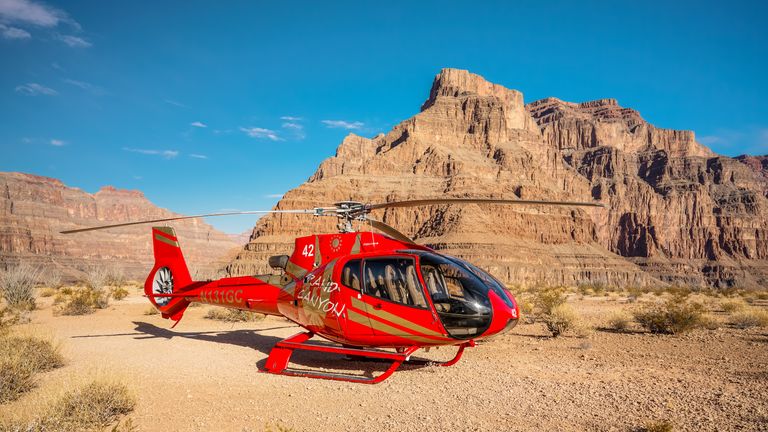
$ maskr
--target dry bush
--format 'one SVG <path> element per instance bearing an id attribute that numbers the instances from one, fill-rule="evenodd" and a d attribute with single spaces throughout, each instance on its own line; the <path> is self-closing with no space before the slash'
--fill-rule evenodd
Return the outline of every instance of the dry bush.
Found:
<path id="1" fill-rule="evenodd" d="M 265 315 L 253 312 L 236 309 L 232 309 L 217 307 L 213 307 L 207 311 L 204 318 L 209 319 L 227 322 L 240 322 L 259 321 L 265 318 Z"/>
<path id="2" fill-rule="evenodd" d="M 36 285 L 39 281 L 41 272 L 38 267 L 33 267 L 27 264 L 19 264 L 5 271 L 0 274 L 0 290 L 9 307 L 25 310 L 32 310 L 36 308 L 34 291 Z"/>
<path id="3" fill-rule="evenodd" d="M 55 295 L 57 291 L 52 288 L 46 287 L 39 290 L 38 295 L 45 298 L 47 297 L 51 297 Z"/>
<path id="4" fill-rule="evenodd" d="M 736 312 L 730 316 L 728 322 L 735 327 L 742 329 L 757 327 L 768 327 L 768 311 L 760 309 L 754 307 L 750 307 L 740 311 Z"/>
<path id="5" fill-rule="evenodd" d="M 703 313 L 700 319 L 700 326 L 708 330 L 716 330 L 722 327 L 723 323 L 719 318 L 713 315 L 708 313 Z"/>
<path id="6" fill-rule="evenodd" d="M 51 341 L 29 336 L 5 336 L 0 338 L 0 403 L 13 401 L 35 386 L 34 375 L 39 372 L 47 371 L 63 365 L 63 359 L 58 349 Z"/>
<path id="7" fill-rule="evenodd" d="M 156 315 L 160 314 L 160 313 L 154 306 L 150 306 L 142 313 L 147 316 Z"/>
<path id="8" fill-rule="evenodd" d="M 126 289 L 122 287 L 118 286 L 119 287 L 113 287 L 110 291 L 111 298 L 112 298 L 119 301 L 125 298 L 129 295 L 129 291 Z"/>
<path id="9" fill-rule="evenodd" d="M 53 301 L 56 306 L 55 313 L 59 315 L 83 315 L 92 313 L 99 309 L 103 309 L 107 307 L 109 302 L 109 294 L 102 290 L 98 290 L 91 288 L 66 288 L 60 290 Z"/>
<path id="10" fill-rule="evenodd" d="M 674 428 L 673 423 L 667 420 L 660 420 L 654 421 L 648 423 L 642 427 L 637 430 L 640 432 L 673 432 Z"/>
<path id="11" fill-rule="evenodd" d="M 106 269 L 107 273 L 106 284 L 113 286 L 121 286 L 125 285 L 126 281 L 125 273 L 123 268 L 116 266 L 112 266 Z"/>
<path id="12" fill-rule="evenodd" d="M 633 320 L 631 315 L 625 311 L 621 310 L 622 311 L 615 311 L 608 316 L 607 323 L 607 327 L 618 332 L 625 332 L 629 329 L 631 325 Z"/>
<path id="13" fill-rule="evenodd" d="M 548 313 L 541 315 L 540 319 L 543 321 L 547 328 L 552 334 L 553 338 L 567 333 L 571 333 L 578 336 L 586 334 L 586 329 L 573 308 L 566 304 L 560 304 L 552 308 Z"/>
<path id="14" fill-rule="evenodd" d="M 57 289 L 63 286 L 63 279 L 61 273 L 55 270 L 47 270 L 42 276 L 40 282 L 44 287 L 48 288 Z"/>
<path id="15" fill-rule="evenodd" d="M 720 303 L 720 307 L 723 311 L 727 313 L 731 313 L 743 310 L 748 306 L 746 301 L 740 298 L 736 298 L 734 299 L 730 299 L 724 300 Z"/>
<path id="16" fill-rule="evenodd" d="M 679 298 L 674 298 L 662 303 L 654 303 L 634 311 L 635 320 L 643 327 L 652 333 L 669 334 L 676 334 L 685 332 L 702 326 L 702 317 L 705 309 L 699 304 L 681 301 Z"/>
<path id="17" fill-rule="evenodd" d="M 561 287 L 550 287 L 548 288 L 542 288 L 535 291 L 533 302 L 538 314 L 542 315 L 551 313 L 553 309 L 566 303 L 565 290 Z"/>
<path id="18" fill-rule="evenodd" d="M 107 285 L 110 277 L 110 269 L 104 266 L 95 266 L 89 268 L 84 271 L 85 273 L 82 282 L 85 286 L 93 290 L 100 291 Z"/>
<path id="19" fill-rule="evenodd" d="M 22 431 L 47 431 L 70 432 L 93 430 L 100 430 L 114 423 L 123 415 L 130 413 L 135 408 L 135 399 L 124 384 L 96 380 L 78 388 L 68 391 L 44 408 L 38 416 L 30 421 L 13 423 L 4 426 L 6 430 Z M 127 421 L 121 425 L 119 423 L 114 426 L 113 431 L 131 431 L 136 430 L 131 421 Z"/>

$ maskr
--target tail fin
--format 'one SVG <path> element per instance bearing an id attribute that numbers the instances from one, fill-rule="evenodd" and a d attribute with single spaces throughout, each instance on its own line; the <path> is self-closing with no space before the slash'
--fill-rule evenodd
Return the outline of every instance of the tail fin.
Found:
<path id="1" fill-rule="evenodd" d="M 193 283 L 174 229 L 170 227 L 153 227 L 152 232 L 155 263 L 145 283 L 145 293 L 153 304 L 162 314 L 163 318 L 169 318 L 177 322 L 180 320 L 189 303 L 183 296 L 173 296 L 183 291 Z"/>

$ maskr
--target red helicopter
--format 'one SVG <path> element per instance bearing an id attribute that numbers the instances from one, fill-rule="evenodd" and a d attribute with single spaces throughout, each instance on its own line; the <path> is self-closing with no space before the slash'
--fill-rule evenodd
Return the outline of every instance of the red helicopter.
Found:
<path id="1" fill-rule="evenodd" d="M 464 198 L 440 198 L 371 204 L 348 201 L 336 203 L 333 207 L 320 207 L 303 210 L 276 210 L 218 213 L 151 220 L 64 231 L 64 234 L 124 226 L 186 219 L 240 214 L 287 213 L 338 217 L 339 233 L 313 235 L 296 238 L 292 255 L 271 256 L 268 264 L 282 274 L 233 277 L 204 281 L 192 281 L 174 229 L 167 226 L 152 228 L 155 263 L 145 282 L 145 294 L 164 317 L 178 324 L 189 304 L 196 302 L 284 317 L 307 330 L 279 342 L 271 350 L 263 370 L 268 373 L 364 383 L 379 383 L 390 376 L 419 349 L 447 345 L 458 346 L 456 357 L 440 365 L 451 366 L 459 360 L 465 348 L 475 346 L 475 342 L 514 328 L 519 318 L 519 306 L 501 282 L 485 271 L 461 259 L 445 255 L 418 244 L 391 226 L 368 216 L 371 211 L 379 209 L 433 205 L 458 204 L 554 205 L 603 207 L 596 203 Z M 385 372 L 373 378 L 293 369 L 287 367 L 294 350 L 306 350 L 340 354 L 352 357 L 377 359 L 392 362 Z M 352 221 L 364 222 L 386 235 L 353 229 Z M 336 346 L 307 343 L 315 334 L 342 346 Z"/>

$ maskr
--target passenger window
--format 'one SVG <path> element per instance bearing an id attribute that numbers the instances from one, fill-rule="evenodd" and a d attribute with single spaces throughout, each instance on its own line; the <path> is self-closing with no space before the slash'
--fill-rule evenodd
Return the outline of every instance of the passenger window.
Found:
<path id="1" fill-rule="evenodd" d="M 361 260 L 351 260 L 343 267 L 341 275 L 341 283 L 345 286 L 359 291 L 361 288 L 360 280 L 360 276 Z"/>
<path id="2" fill-rule="evenodd" d="M 365 288 L 366 294 L 394 302 L 417 307 L 426 308 L 427 304 L 417 276 L 413 260 L 408 258 L 387 258 L 385 259 L 373 259 L 365 260 L 364 268 Z"/>

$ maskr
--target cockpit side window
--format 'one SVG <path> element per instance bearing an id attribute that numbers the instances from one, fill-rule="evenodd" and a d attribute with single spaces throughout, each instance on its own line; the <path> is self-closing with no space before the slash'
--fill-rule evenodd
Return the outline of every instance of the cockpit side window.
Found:
<path id="1" fill-rule="evenodd" d="M 359 291 L 361 288 L 360 278 L 361 272 L 361 260 L 351 260 L 346 263 L 342 270 L 341 275 L 341 283 L 345 286 Z"/>
<path id="2" fill-rule="evenodd" d="M 427 303 L 418 280 L 413 258 L 378 258 L 365 260 L 363 272 L 364 278 L 364 292 L 369 295 L 381 298 L 390 301 L 416 307 L 427 308 Z"/>

